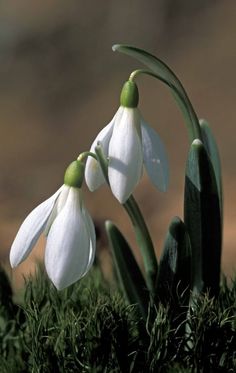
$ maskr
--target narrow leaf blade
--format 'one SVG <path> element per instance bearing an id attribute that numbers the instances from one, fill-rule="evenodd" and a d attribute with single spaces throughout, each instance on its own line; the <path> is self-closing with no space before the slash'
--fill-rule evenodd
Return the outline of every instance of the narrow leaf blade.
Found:
<path id="1" fill-rule="evenodd" d="M 142 317 L 146 320 L 148 311 L 149 295 L 145 281 L 132 252 L 127 242 L 121 233 L 115 225 L 112 222 L 108 221 L 106 223 L 106 230 L 112 251 L 115 267 L 118 279 L 123 290 L 130 304 L 137 304 L 139 310 Z"/>
<path id="2" fill-rule="evenodd" d="M 202 140 L 204 144 L 212 163 L 214 169 L 217 185 L 220 200 L 221 210 L 221 214 L 223 217 L 223 196 L 222 179 L 222 175 L 220 157 L 218 147 L 214 137 L 211 129 L 208 123 L 204 118 L 199 121 L 200 125 L 202 137 Z"/>
<path id="3" fill-rule="evenodd" d="M 220 203 L 215 175 L 211 161 L 204 146 L 201 141 L 195 140 L 191 146 L 186 167 L 185 186 L 184 209 L 184 220 L 190 237 L 193 259 L 193 289 L 198 292 L 209 290 L 212 296 L 217 295 L 219 290 L 220 272 L 221 248 L 222 237 L 221 222 Z"/>
<path id="4" fill-rule="evenodd" d="M 179 303 L 179 299 L 182 304 L 188 304 L 192 278 L 192 260 L 190 242 L 188 234 L 185 225 L 179 217 L 174 217 L 169 227 L 160 261 L 158 278 L 157 283 L 157 296 L 164 304 Z"/>

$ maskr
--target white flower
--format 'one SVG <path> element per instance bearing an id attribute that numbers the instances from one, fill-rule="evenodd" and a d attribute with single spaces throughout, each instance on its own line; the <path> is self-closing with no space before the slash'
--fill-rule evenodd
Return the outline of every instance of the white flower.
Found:
<path id="1" fill-rule="evenodd" d="M 120 107 L 110 123 L 97 135 L 89 151 L 94 152 L 98 143 L 100 143 L 103 149 L 105 156 L 109 159 L 108 168 L 108 176 L 111 189 L 115 197 L 122 203 L 126 202 L 140 179 L 142 174 L 143 164 L 153 184 L 161 191 L 166 191 L 168 184 L 169 175 L 168 170 L 168 163 L 165 148 L 158 134 L 144 121 L 138 108 L 120 106 Z M 89 157 L 86 164 L 85 173 L 85 177 L 89 190 L 94 191 L 105 182 L 99 163 L 94 158 Z"/>
<path id="2" fill-rule="evenodd" d="M 79 188 L 63 185 L 55 194 L 35 208 L 27 217 L 22 224 L 11 247 L 10 256 L 10 263 L 13 268 L 17 266 L 26 259 L 35 245 L 40 235 L 44 232 L 47 236 L 45 255 L 45 266 L 49 277 L 58 290 L 65 288 L 85 275 L 90 268 L 93 262 L 95 254 L 95 232 L 93 223 L 89 215 L 82 202 L 81 192 Z"/>

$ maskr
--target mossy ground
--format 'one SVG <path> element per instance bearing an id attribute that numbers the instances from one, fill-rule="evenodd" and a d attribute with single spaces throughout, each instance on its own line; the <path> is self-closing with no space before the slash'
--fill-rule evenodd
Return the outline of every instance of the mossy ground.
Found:
<path id="1" fill-rule="evenodd" d="M 1 271 L 0 288 L 0 373 L 33 372 L 95 372 L 135 372 L 236 372 L 236 280 L 229 284 L 223 279 L 220 294 L 217 300 L 210 299 L 206 294 L 194 300 L 191 308 L 188 312 L 183 308 L 184 319 L 174 320 L 170 309 L 161 306 L 149 310 L 154 322 L 144 325 L 136 312 L 135 306 L 128 305 L 117 287 L 106 282 L 98 269 L 94 269 L 85 278 L 63 291 L 58 292 L 40 269 L 36 278 L 27 280 L 25 290 L 19 303 L 14 302 L 11 287 L 5 274 Z"/>

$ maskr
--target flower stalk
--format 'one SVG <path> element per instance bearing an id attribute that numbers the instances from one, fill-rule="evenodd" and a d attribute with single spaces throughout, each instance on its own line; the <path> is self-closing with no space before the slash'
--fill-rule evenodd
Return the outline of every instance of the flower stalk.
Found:
<path id="1" fill-rule="evenodd" d="M 141 49 L 132 46 L 117 44 L 112 47 L 112 51 L 117 51 L 128 55 L 135 58 L 149 68 L 154 77 L 158 79 L 164 83 L 170 88 L 173 95 L 184 117 L 188 132 L 190 144 L 196 139 L 202 139 L 201 132 L 199 124 L 198 117 L 188 96 L 182 84 L 178 78 L 168 65 L 165 64 L 162 60 L 147 52 Z"/>
<path id="2" fill-rule="evenodd" d="M 134 197 L 130 196 L 128 200 L 123 205 L 131 220 L 133 225 L 136 237 L 137 242 L 142 255 L 144 266 L 147 286 L 151 294 L 154 295 L 155 289 L 156 280 L 158 271 L 158 265 L 153 244 L 150 234 L 142 214 L 136 201 Z"/>
<path id="3" fill-rule="evenodd" d="M 171 89 L 174 96 L 179 105 L 180 110 L 184 113 L 184 116 L 189 116 L 193 115 L 194 120 L 186 121 L 186 125 L 190 142 L 190 144 L 196 139 L 202 139 L 201 129 L 198 120 L 197 116 L 187 95 L 185 91 L 185 97 L 178 88 L 167 79 L 166 79 L 161 75 L 150 70 L 144 69 L 137 69 L 130 74 L 129 80 L 133 82 L 141 74 L 143 74 L 151 76 L 159 80 L 165 84 Z"/>

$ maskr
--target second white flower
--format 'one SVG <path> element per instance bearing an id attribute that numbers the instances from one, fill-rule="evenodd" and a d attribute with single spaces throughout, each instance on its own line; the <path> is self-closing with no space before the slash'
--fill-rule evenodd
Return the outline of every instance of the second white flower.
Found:
<path id="1" fill-rule="evenodd" d="M 138 99 L 128 102 L 128 106 L 124 106 L 126 101 L 121 99 L 121 105 L 111 122 L 101 131 L 95 139 L 89 151 L 94 152 L 96 147 L 100 142 L 105 156 L 109 159 L 108 170 L 108 178 L 112 192 L 120 203 L 125 203 L 131 194 L 141 178 L 143 166 L 143 164 L 152 182 L 159 190 L 164 191 L 167 189 L 169 177 L 168 164 L 165 148 L 159 136 L 149 125 L 145 123 L 137 106 Z M 92 192 L 105 182 L 99 163 L 93 158 L 89 157 L 86 164 L 85 177 L 88 187 Z M 129 81 L 128 84 L 136 84 Z"/>

